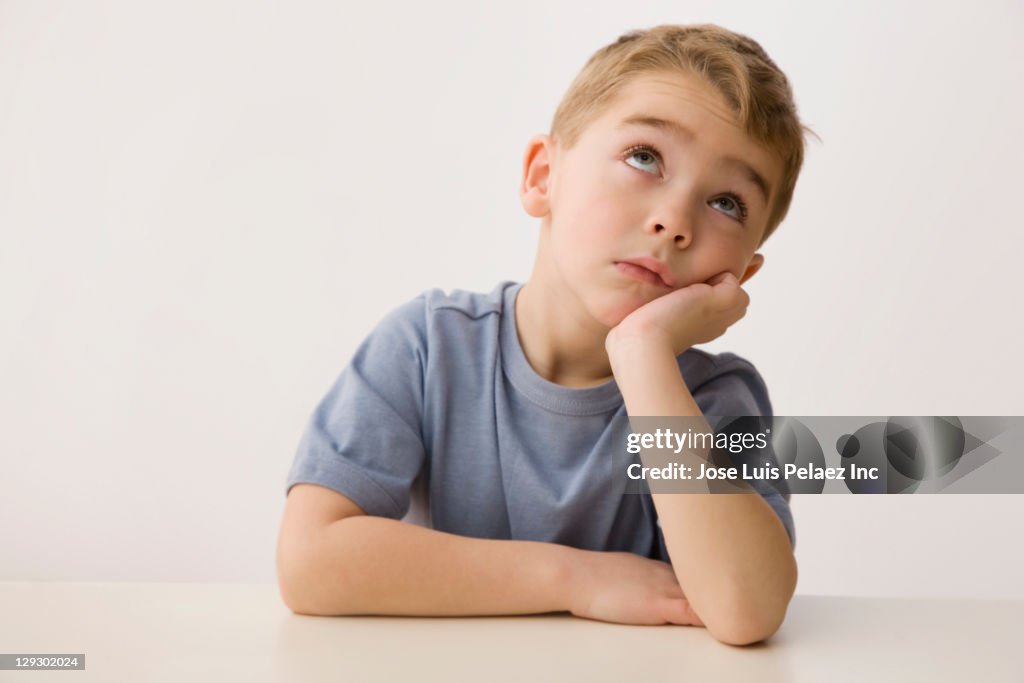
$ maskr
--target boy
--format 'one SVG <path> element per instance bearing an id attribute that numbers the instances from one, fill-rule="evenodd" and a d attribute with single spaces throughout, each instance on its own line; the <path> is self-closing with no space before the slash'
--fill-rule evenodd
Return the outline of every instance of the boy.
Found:
<path id="1" fill-rule="evenodd" d="M 490 294 L 430 290 L 392 311 L 372 332 L 313 413 L 291 468 L 277 557 L 280 591 L 290 610 L 308 614 L 486 615 L 567 611 L 582 617 L 623 623 L 703 625 L 722 642 L 746 645 L 777 631 L 795 587 L 794 532 L 787 497 L 767 487 L 753 495 L 607 495 L 609 472 L 609 425 L 616 416 L 768 415 L 773 409 L 755 366 L 733 354 L 711 354 L 691 347 L 715 339 L 745 314 L 748 298 L 740 286 L 764 264 L 757 250 L 786 214 L 803 158 L 802 130 L 787 80 L 756 42 L 717 26 L 663 26 L 627 33 L 591 57 L 558 107 L 550 135 L 536 135 L 527 146 L 521 190 L 522 206 L 542 223 L 535 265 L 528 283 L 501 282 Z M 429 528 L 402 521 L 414 499 L 429 501 Z"/>

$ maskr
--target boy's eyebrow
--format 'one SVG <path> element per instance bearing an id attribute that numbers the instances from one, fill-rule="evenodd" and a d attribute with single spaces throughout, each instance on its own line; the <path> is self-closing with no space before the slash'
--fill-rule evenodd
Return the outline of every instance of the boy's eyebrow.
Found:
<path id="1" fill-rule="evenodd" d="M 663 119 L 653 116 L 641 114 L 635 114 L 626 118 L 618 125 L 619 129 L 630 125 L 648 127 L 667 132 L 690 142 L 697 136 L 692 130 L 675 121 Z M 751 182 L 757 186 L 763 196 L 764 202 L 767 206 L 771 192 L 771 187 L 762 175 L 747 163 L 739 158 L 731 156 L 726 156 L 721 159 L 726 165 L 735 167 L 742 171 Z"/>
<path id="2" fill-rule="evenodd" d="M 623 120 L 619 125 L 620 128 L 629 125 L 637 125 L 655 128 L 670 133 L 687 140 L 691 140 L 697 136 L 692 130 L 674 121 L 663 119 L 653 116 L 641 114 L 635 114 Z"/>

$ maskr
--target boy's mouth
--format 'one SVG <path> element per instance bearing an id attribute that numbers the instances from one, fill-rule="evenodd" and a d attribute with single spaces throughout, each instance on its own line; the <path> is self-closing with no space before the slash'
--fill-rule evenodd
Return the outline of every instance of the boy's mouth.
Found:
<path id="1" fill-rule="evenodd" d="M 667 267 L 653 259 L 645 259 L 618 260 L 614 264 L 618 271 L 627 277 L 651 284 L 660 288 L 671 289 L 672 285 L 666 280 Z"/>

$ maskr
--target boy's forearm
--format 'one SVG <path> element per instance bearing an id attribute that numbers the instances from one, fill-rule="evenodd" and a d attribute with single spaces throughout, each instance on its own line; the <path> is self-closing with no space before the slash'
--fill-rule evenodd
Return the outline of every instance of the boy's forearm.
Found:
<path id="1" fill-rule="evenodd" d="M 576 550 L 565 546 L 539 542 L 471 538 L 433 530 L 392 519 L 356 515 L 325 526 L 300 570 L 289 577 L 290 608 L 301 613 L 325 615 L 362 614 L 428 616 L 527 614 L 569 610 L 569 574 Z"/>
<path id="2" fill-rule="evenodd" d="M 675 573 L 695 610 L 713 634 L 723 640 L 736 643 L 755 642 L 772 635 L 781 623 L 796 585 L 796 564 L 785 528 L 769 505 L 755 491 L 748 494 L 652 494 Z M 635 346 L 611 354 L 613 370 L 630 416 L 703 416 L 679 372 L 676 358 L 669 349 Z"/>

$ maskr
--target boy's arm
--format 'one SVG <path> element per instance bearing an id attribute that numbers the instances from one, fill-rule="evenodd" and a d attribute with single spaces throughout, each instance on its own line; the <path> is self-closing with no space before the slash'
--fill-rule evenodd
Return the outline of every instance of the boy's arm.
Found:
<path id="1" fill-rule="evenodd" d="M 759 494 L 652 494 L 673 568 L 695 611 L 719 640 L 734 644 L 747 644 L 768 638 L 780 627 L 796 585 L 797 569 L 788 534 L 772 508 Z M 685 287 L 658 298 L 632 312 L 610 332 L 605 342 L 612 368 L 629 416 L 675 416 L 704 417 L 679 371 L 677 355 L 694 344 L 714 340 L 745 313 L 749 300 L 733 273 L 724 272 L 706 282 Z"/>
<path id="2" fill-rule="evenodd" d="M 770 506 L 761 496 L 752 494 L 652 494 L 674 570 L 694 609 L 717 639 L 734 644 L 746 644 L 762 640 L 773 634 L 781 624 L 796 585 L 797 569 L 790 542 L 784 526 Z M 678 362 L 671 349 L 637 342 L 629 347 L 621 346 L 612 361 L 616 379 L 624 398 L 628 414 L 636 416 L 703 416 L 679 372 Z"/>
<path id="3" fill-rule="evenodd" d="M 428 616 L 521 614 L 568 611 L 579 616 L 625 623 L 652 624 L 701 624 L 690 608 L 669 565 L 630 553 L 601 553 L 544 542 L 469 538 L 417 526 L 393 519 L 365 515 L 353 501 L 332 490 L 314 485 L 295 485 L 289 494 L 278 542 L 277 563 L 279 587 L 286 605 L 296 613 L 324 615 L 362 614 Z"/>

